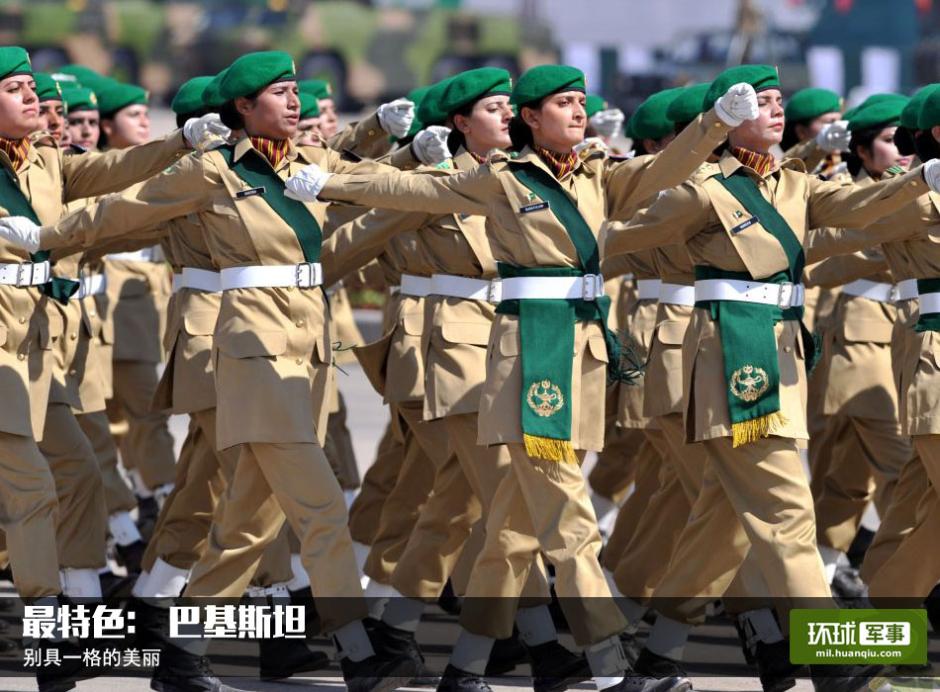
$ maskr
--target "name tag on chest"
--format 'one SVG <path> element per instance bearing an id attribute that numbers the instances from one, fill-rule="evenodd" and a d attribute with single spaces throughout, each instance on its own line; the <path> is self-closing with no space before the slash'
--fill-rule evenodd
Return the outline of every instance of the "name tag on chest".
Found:
<path id="1" fill-rule="evenodd" d="M 730 229 L 731 235 L 736 235 L 742 231 L 758 223 L 759 223 L 759 218 L 755 216 L 748 219 L 734 227 Z"/>
<path id="2" fill-rule="evenodd" d="M 530 213 L 550 208 L 549 207 L 549 202 L 545 201 L 531 204 L 519 208 L 519 213 L 524 214 Z"/>
<path id="3" fill-rule="evenodd" d="M 243 190 L 236 192 L 235 197 L 237 199 L 242 199 L 258 195 L 263 195 L 265 192 L 265 187 L 261 186 Z"/>

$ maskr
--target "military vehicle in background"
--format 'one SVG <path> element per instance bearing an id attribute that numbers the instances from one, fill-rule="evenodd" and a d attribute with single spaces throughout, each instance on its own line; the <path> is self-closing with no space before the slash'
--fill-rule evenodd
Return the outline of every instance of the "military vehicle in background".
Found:
<path id="1" fill-rule="evenodd" d="M 548 28 L 512 15 L 470 12 L 460 8 L 460 0 L 410 0 L 400 3 L 339 0 L 206 0 L 199 2 L 161 0 L 0 0 L 0 42 L 28 47 L 36 70 L 47 70 L 74 61 L 146 86 L 158 102 L 166 102 L 180 83 L 195 75 L 215 73 L 242 52 L 280 48 L 293 55 L 302 78 L 320 77 L 330 80 L 342 110 L 352 110 L 402 95 L 414 87 L 465 69 L 487 65 L 506 67 L 515 75 L 532 64 L 557 59 L 557 51 Z"/>

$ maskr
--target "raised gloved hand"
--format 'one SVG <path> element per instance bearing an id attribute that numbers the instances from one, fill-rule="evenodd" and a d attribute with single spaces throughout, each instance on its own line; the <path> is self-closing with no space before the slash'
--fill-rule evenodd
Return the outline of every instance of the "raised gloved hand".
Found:
<path id="1" fill-rule="evenodd" d="M 380 105 L 377 110 L 377 114 L 381 127 L 388 133 L 398 138 L 404 137 L 409 131 L 415 116 L 415 103 L 405 98 L 400 98 L 388 103 Z"/>
<path id="2" fill-rule="evenodd" d="M 594 114 L 588 121 L 600 137 L 611 138 L 618 134 L 621 130 L 625 119 L 625 114 L 619 109 L 613 108 L 600 111 Z"/>
<path id="3" fill-rule="evenodd" d="M 447 141 L 451 130 L 445 126 L 433 125 L 418 132 L 413 139 L 411 145 L 415 157 L 425 165 L 436 165 L 450 158 L 452 155 L 447 145 Z"/>
<path id="4" fill-rule="evenodd" d="M 756 92 L 750 84 L 742 82 L 731 86 L 716 102 L 714 107 L 717 115 L 725 124 L 731 127 L 736 127 L 740 125 L 746 120 L 752 120 L 758 117 L 759 111 Z"/>
<path id="5" fill-rule="evenodd" d="M 932 159 L 923 164 L 923 176 L 925 181 L 933 192 L 940 192 L 940 159 Z"/>
<path id="6" fill-rule="evenodd" d="M 316 164 L 309 164 L 294 175 L 288 178 L 285 184 L 287 189 L 285 196 L 291 199 L 304 202 L 318 202 L 318 195 L 332 174 L 324 171 Z"/>
<path id="7" fill-rule="evenodd" d="M 848 120 L 837 120 L 824 126 L 817 135 L 815 139 L 817 145 L 826 152 L 845 152 L 849 151 L 849 145 L 851 138 L 851 133 L 848 129 Z"/>
<path id="8" fill-rule="evenodd" d="M 573 147 L 574 153 L 579 153 L 585 149 L 592 147 L 597 147 L 605 152 L 610 150 L 601 137 L 589 137 Z"/>
<path id="9" fill-rule="evenodd" d="M 19 216 L 8 216 L 0 220 L 0 239 L 5 240 L 32 253 L 40 249 L 39 239 L 40 235 L 40 227 L 27 217 Z"/>
<path id="10" fill-rule="evenodd" d="M 226 142 L 231 134 L 231 130 L 221 122 L 220 116 L 216 113 L 209 113 L 200 117 L 187 119 L 183 127 L 183 136 L 191 147 L 200 151 L 206 151 L 220 146 Z"/>

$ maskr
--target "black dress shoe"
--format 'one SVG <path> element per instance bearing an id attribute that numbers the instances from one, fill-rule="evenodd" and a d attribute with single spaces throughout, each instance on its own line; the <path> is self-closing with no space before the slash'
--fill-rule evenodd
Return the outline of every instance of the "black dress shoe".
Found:
<path id="1" fill-rule="evenodd" d="M 515 631 L 509 638 L 496 640 L 492 648 L 485 672 L 486 676 L 499 676 L 510 672 L 519 666 L 529 662 L 528 653 L 519 640 L 518 635 Z"/>
<path id="2" fill-rule="evenodd" d="M 884 683 L 888 683 L 887 668 L 880 665 L 858 666 L 834 665 L 810 665 L 810 672 L 816 692 L 859 692 L 863 690 L 867 692 L 877 691 Z"/>
<path id="3" fill-rule="evenodd" d="M 764 692 L 783 692 L 795 686 L 797 677 L 803 667 L 790 662 L 789 655 L 789 641 L 785 639 L 771 644 L 758 641 L 755 648 L 755 659 L 760 679 Z"/>
<path id="4" fill-rule="evenodd" d="M 928 620 L 933 630 L 934 634 L 940 634 L 940 585 L 936 585 L 932 590 L 925 601 L 924 606 L 926 610 Z"/>
<path id="5" fill-rule="evenodd" d="M 686 678 L 687 676 L 681 662 L 659 655 L 651 651 L 647 648 L 643 648 L 633 668 L 635 672 L 641 676 L 656 678 Z"/>
<path id="6" fill-rule="evenodd" d="M 487 684 L 483 677 L 458 669 L 451 665 L 447 665 L 443 675 L 437 688 L 437 692 L 492 692 L 492 688 Z"/>
<path id="7" fill-rule="evenodd" d="M 614 686 L 605 689 L 601 692 L 687 692 L 692 689 L 691 681 L 685 677 L 670 677 L 662 678 L 645 676 L 627 672 L 623 680 Z"/>
<path id="8" fill-rule="evenodd" d="M 57 650 L 61 664 L 57 666 L 45 666 L 37 669 L 36 676 L 39 692 L 64 692 L 75 688 L 78 681 L 96 677 L 97 673 L 85 665 L 82 659 L 82 649 L 68 640 L 56 642 L 41 640 L 38 646 L 44 661 L 47 657 L 46 651 Z"/>
<path id="9" fill-rule="evenodd" d="M 160 692 L 243 692 L 239 689 L 224 684 L 213 674 L 207 657 L 195 655 L 173 645 L 168 645 L 161 650 L 160 661 L 151 679 L 151 689 Z"/>
<path id="10" fill-rule="evenodd" d="M 147 546 L 143 541 L 138 540 L 128 545 L 115 545 L 115 550 L 119 562 L 127 569 L 128 573 L 141 573 L 141 565 Z"/>
<path id="11" fill-rule="evenodd" d="M 529 656 L 533 675 L 533 684 L 534 692 L 560 692 L 570 686 L 591 679 L 592 675 L 590 668 L 584 656 L 571 652 L 556 640 L 552 640 L 536 646 L 525 646 Z"/>
<path id="12" fill-rule="evenodd" d="M 839 562 L 836 569 L 831 585 L 831 590 L 834 597 L 840 599 L 851 601 L 865 598 L 867 594 L 867 587 L 861 578 L 857 569 L 846 563 Z"/>
<path id="13" fill-rule="evenodd" d="M 119 600 L 129 598 L 132 594 L 133 588 L 139 576 L 137 573 L 130 573 L 123 577 L 112 572 L 108 571 L 100 574 L 99 579 L 101 586 L 102 596 L 106 601 Z"/>
<path id="14" fill-rule="evenodd" d="M 348 692 L 389 692 L 397 688 L 406 686 L 416 673 L 416 667 L 413 661 L 407 657 L 389 657 L 377 654 L 356 663 L 345 657 L 340 659 L 341 668 Z"/>
<path id="15" fill-rule="evenodd" d="M 289 591 L 289 597 L 292 605 L 304 607 L 305 621 L 305 633 L 308 640 L 314 639 L 322 634 L 322 623 L 315 605 L 315 602 L 310 585 L 301 589 L 294 591 Z"/>
<path id="16" fill-rule="evenodd" d="M 317 671 L 330 666 L 330 657 L 319 651 L 310 651 L 302 639 L 288 639 L 259 639 L 260 679 L 266 681 L 280 680 L 289 678 L 297 674 Z"/>
<path id="17" fill-rule="evenodd" d="M 372 618 L 367 618 L 363 622 L 376 653 L 392 657 L 406 656 L 414 662 L 417 671 L 408 686 L 435 687 L 439 684 L 440 677 L 428 668 L 418 645 L 414 634 L 408 631 L 392 627 L 383 621 Z"/>

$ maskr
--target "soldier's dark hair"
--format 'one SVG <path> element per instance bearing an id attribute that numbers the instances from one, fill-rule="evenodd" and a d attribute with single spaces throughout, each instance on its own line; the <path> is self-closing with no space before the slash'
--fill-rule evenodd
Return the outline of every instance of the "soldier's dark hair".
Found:
<path id="1" fill-rule="evenodd" d="M 917 156 L 923 163 L 933 159 L 940 158 L 940 144 L 934 138 L 930 129 L 919 131 L 914 138 Z"/>
<path id="2" fill-rule="evenodd" d="M 799 125 L 808 125 L 810 121 L 793 121 L 787 120 L 785 123 L 782 139 L 780 146 L 785 151 L 789 150 L 789 149 L 800 142 L 799 138 L 796 133 L 796 127 Z"/>
<path id="3" fill-rule="evenodd" d="M 192 118 L 198 118 L 212 111 L 207 108 L 203 108 L 189 113 L 176 114 L 176 124 L 178 128 L 182 128 L 186 121 Z"/>
<path id="4" fill-rule="evenodd" d="M 904 156 L 911 156 L 916 154 L 915 132 L 902 125 L 898 127 L 895 133 L 894 141 L 900 153 Z"/>
<path id="5" fill-rule="evenodd" d="M 447 145 L 449 150 L 452 154 L 460 149 L 460 147 L 466 147 L 466 140 L 464 135 L 453 124 L 453 120 L 454 116 L 459 115 L 465 117 L 470 117 L 477 101 L 474 101 L 465 105 L 453 112 L 449 114 L 447 119 L 451 124 L 451 130 L 447 140 Z"/>
<path id="6" fill-rule="evenodd" d="M 869 128 L 852 131 L 849 147 L 849 151 L 844 157 L 850 174 L 854 177 L 862 170 L 863 165 L 859 152 L 862 148 L 871 155 L 872 145 L 876 138 L 889 126 L 881 125 L 877 125 Z"/>
<path id="7" fill-rule="evenodd" d="M 223 124 L 233 130 L 239 130 L 244 129 L 244 121 L 242 116 L 237 110 L 233 101 L 228 101 L 219 108 L 219 112 L 220 118 Z"/>

